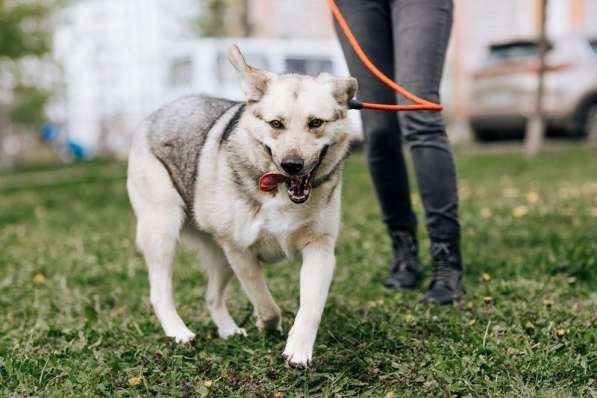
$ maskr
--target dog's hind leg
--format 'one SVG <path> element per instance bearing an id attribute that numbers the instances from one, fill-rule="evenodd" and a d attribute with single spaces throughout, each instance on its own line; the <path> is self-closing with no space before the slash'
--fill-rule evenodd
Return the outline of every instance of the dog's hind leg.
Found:
<path id="1" fill-rule="evenodd" d="M 201 232 L 197 237 L 196 241 L 199 251 L 199 257 L 201 264 L 207 272 L 209 278 L 206 296 L 207 307 L 213 321 L 216 325 L 218 329 L 218 333 L 221 338 L 225 339 L 234 335 L 241 335 L 246 336 L 246 332 L 243 328 L 238 327 L 228 310 L 226 303 L 226 293 L 227 287 L 234 274 L 222 250 L 216 242 L 209 236 Z"/>
<path id="2" fill-rule="evenodd" d="M 193 339 L 195 335 L 187 327 L 176 311 L 173 295 L 172 279 L 174 259 L 180 225 L 181 215 L 171 210 L 168 214 L 160 214 L 157 209 L 145 218 L 139 218 L 137 239 L 138 245 L 143 253 L 149 271 L 150 291 L 150 300 L 156 314 L 167 336 L 174 338 L 178 342 L 187 342 Z"/>
<path id="3" fill-rule="evenodd" d="M 189 330 L 176 311 L 173 295 L 172 282 L 174 257 L 181 227 L 185 218 L 182 201 L 174 187 L 167 172 L 163 166 L 148 149 L 144 141 L 138 141 L 131 152 L 129 159 L 129 169 L 127 185 L 130 200 L 137 217 L 137 245 L 143 254 L 149 271 L 150 293 L 150 300 L 156 314 L 167 336 L 174 338 L 178 342 L 188 342 L 196 336 Z"/>
<path id="4" fill-rule="evenodd" d="M 281 313 L 279 308 L 275 302 L 267 286 L 261 269 L 255 256 L 250 252 L 239 249 L 223 241 L 222 244 L 226 257 L 240 282 L 243 289 L 254 307 L 257 318 L 257 328 L 269 331 L 277 330 L 281 332 Z"/>

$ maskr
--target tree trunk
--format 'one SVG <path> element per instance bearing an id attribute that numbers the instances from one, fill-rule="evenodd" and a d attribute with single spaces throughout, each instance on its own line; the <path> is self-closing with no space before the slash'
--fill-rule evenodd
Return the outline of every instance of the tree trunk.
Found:
<path id="1" fill-rule="evenodd" d="M 525 153 L 528 158 L 534 158 L 539 152 L 543 144 L 545 129 L 545 119 L 543 109 L 543 105 L 546 56 L 548 48 L 546 33 L 546 16 L 548 0 L 541 0 L 540 17 L 540 29 L 538 45 L 538 55 L 539 61 L 537 87 L 535 99 L 535 106 L 528 118 L 525 137 Z"/>

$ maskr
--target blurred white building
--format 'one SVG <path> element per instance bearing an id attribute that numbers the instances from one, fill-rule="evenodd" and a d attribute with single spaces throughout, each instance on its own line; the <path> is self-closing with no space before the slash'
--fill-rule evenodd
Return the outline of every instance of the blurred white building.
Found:
<path id="1" fill-rule="evenodd" d="M 194 9 L 192 0 L 165 1 L 161 0 L 79 0 L 71 3 L 61 17 L 55 35 L 55 57 L 62 64 L 64 71 L 65 88 L 61 101 L 62 107 L 54 113 L 62 121 L 70 138 L 90 149 L 99 149 L 108 142 L 111 147 L 127 147 L 129 130 L 145 115 L 162 103 L 168 51 L 181 40 L 190 37 L 189 20 L 192 15 L 189 11 Z"/>

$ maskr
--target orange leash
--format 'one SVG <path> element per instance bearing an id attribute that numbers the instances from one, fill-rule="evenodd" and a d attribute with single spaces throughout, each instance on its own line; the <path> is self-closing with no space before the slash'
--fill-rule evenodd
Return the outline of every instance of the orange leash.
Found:
<path id="1" fill-rule="evenodd" d="M 350 108 L 355 109 L 368 109 L 392 111 L 429 110 L 439 111 L 443 110 L 442 105 L 427 101 L 413 94 L 397 84 L 391 79 L 381 72 L 369 59 L 360 46 L 334 0 L 326 0 L 335 18 L 352 47 L 360 59 L 365 65 L 369 71 L 385 84 L 407 99 L 415 103 L 411 105 L 399 105 L 362 102 L 353 99 L 349 103 Z"/>

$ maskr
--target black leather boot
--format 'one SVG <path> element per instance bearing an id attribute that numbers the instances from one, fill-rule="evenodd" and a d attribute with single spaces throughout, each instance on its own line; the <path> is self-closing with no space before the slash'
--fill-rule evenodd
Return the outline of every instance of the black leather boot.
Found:
<path id="1" fill-rule="evenodd" d="M 412 289 L 416 287 L 419 279 L 419 269 L 418 248 L 416 238 L 413 234 L 405 231 L 396 231 L 391 233 L 391 237 L 394 251 L 394 259 L 388 276 L 384 281 L 384 285 L 389 288 L 395 290 L 408 289 Z"/>
<path id="2" fill-rule="evenodd" d="M 464 287 L 462 278 L 463 270 L 461 255 L 458 241 L 445 241 L 441 242 L 432 242 L 431 246 L 432 266 L 432 276 L 428 290 L 422 301 L 428 303 L 448 304 L 460 298 L 464 293 Z"/>

